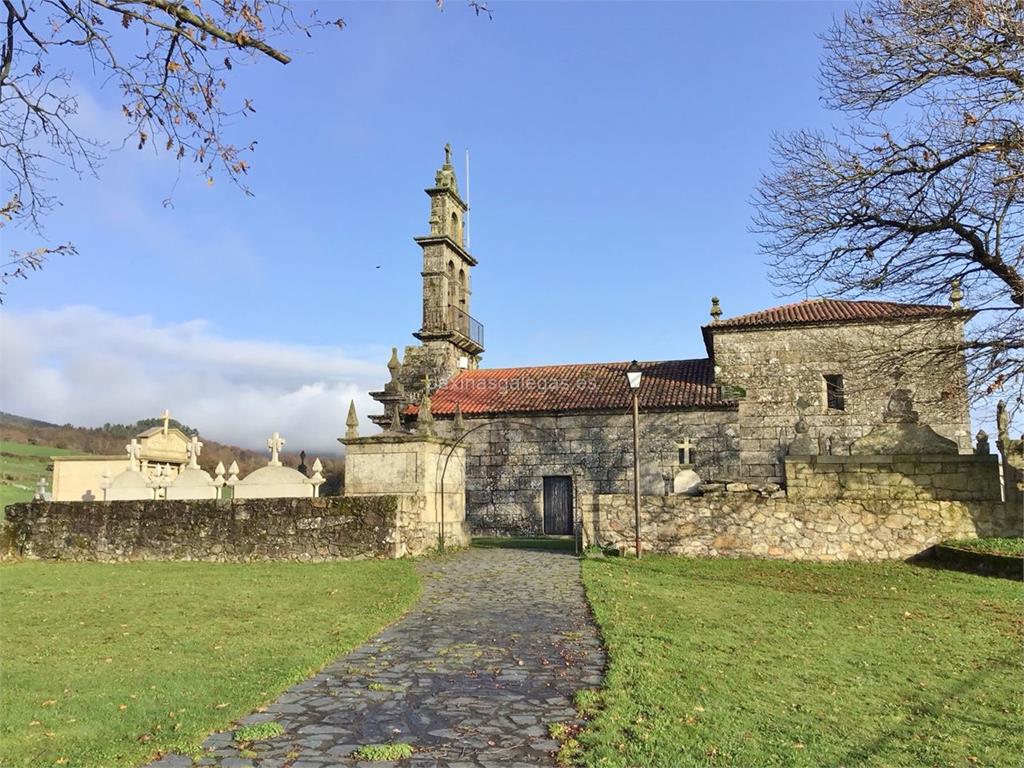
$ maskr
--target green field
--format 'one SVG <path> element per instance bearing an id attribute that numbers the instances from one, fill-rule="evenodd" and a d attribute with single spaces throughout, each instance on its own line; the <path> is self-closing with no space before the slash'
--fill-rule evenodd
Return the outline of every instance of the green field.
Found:
<path id="1" fill-rule="evenodd" d="M 1024 681 L 1020 669 L 1022 629 L 1021 586 L 1009 581 L 898 564 L 823 565 L 751 560 L 676 559 L 652 556 L 640 561 L 620 557 L 584 561 L 584 582 L 611 656 L 603 708 L 581 737 L 588 766 L 808 766 L 1019 766 L 1024 749 Z"/>
<path id="2" fill-rule="evenodd" d="M 52 490 L 52 473 L 48 468 L 51 456 L 75 454 L 80 452 L 48 446 L 44 446 L 6 441 L 0 441 L 0 511 L 9 504 L 32 500 L 39 477 L 46 477 L 48 490 Z"/>
<path id="3" fill-rule="evenodd" d="M 29 562 L 0 565 L 0 607 L 3 617 L 0 653 L 3 693 L 0 703 L 0 764 L 7 766 L 107 768 L 137 766 L 161 750 L 194 751 L 209 732 L 225 727 L 368 638 L 401 615 L 418 595 L 419 583 L 412 563 L 405 560 L 306 564 L 129 563 L 123 564 Z"/>

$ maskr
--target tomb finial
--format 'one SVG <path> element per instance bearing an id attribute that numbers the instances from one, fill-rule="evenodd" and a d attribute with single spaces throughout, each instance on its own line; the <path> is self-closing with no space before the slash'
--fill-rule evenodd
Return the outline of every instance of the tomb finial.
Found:
<path id="1" fill-rule="evenodd" d="M 465 430 L 462 410 L 460 405 L 456 403 L 455 413 L 454 411 L 453 427 L 456 434 L 461 435 Z"/>
<path id="2" fill-rule="evenodd" d="M 271 458 L 267 466 L 282 466 L 279 456 L 279 452 L 287 441 L 275 431 L 267 441 L 267 446 L 271 453 Z"/>

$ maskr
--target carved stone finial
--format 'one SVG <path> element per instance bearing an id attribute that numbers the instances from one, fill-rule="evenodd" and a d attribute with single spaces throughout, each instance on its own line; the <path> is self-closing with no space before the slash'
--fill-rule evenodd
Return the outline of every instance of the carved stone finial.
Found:
<path id="1" fill-rule="evenodd" d="M 722 311 L 719 298 L 716 296 L 712 296 L 711 303 L 710 315 L 712 319 L 712 323 L 717 323 L 720 319 L 722 315 Z"/>
<path id="2" fill-rule="evenodd" d="M 456 406 L 453 421 L 453 427 L 457 435 L 461 435 L 465 429 L 462 410 L 460 405 L 456 403 Z"/>
<path id="3" fill-rule="evenodd" d="M 297 468 L 298 471 L 304 475 L 308 475 L 308 468 L 305 463 L 306 459 L 306 453 L 303 449 L 300 453 L 300 462 Z"/>
<path id="4" fill-rule="evenodd" d="M 387 366 L 390 373 L 392 382 L 396 382 L 401 371 L 402 366 L 398 356 L 397 347 L 392 347 L 392 353 Z"/>
<path id="5" fill-rule="evenodd" d="M 962 309 L 961 303 L 964 297 L 964 294 L 961 288 L 961 279 L 957 277 L 951 280 L 950 305 L 951 303 L 951 310 L 958 311 Z"/>
<path id="6" fill-rule="evenodd" d="M 997 427 L 997 445 L 1003 446 L 1008 444 L 1010 439 L 1009 432 L 1009 418 L 1005 401 L 1000 400 L 997 405 L 996 415 Z"/>
<path id="7" fill-rule="evenodd" d="M 421 396 L 417 417 L 417 430 L 420 434 L 433 435 L 434 423 L 429 392 L 429 387 L 425 386 Z M 426 377 L 425 382 L 430 381 Z"/>
<path id="8" fill-rule="evenodd" d="M 400 407 L 397 403 L 392 409 L 392 415 L 390 427 L 391 432 L 403 432 L 400 410 Z"/>
<path id="9" fill-rule="evenodd" d="M 354 402 L 354 400 L 351 400 L 346 421 L 346 426 L 347 428 L 345 438 L 348 439 L 354 439 L 359 437 L 358 427 L 359 423 Z"/>
<path id="10" fill-rule="evenodd" d="M 991 453 L 988 434 L 983 430 L 979 430 L 976 436 L 976 444 L 974 452 L 977 455 L 988 455 Z"/>

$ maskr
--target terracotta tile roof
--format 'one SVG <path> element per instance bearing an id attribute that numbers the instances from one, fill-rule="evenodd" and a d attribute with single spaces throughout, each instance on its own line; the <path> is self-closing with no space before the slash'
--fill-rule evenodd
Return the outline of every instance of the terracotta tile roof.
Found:
<path id="1" fill-rule="evenodd" d="M 762 327 L 810 323 L 836 323 L 909 319 L 954 314 L 948 306 L 917 304 L 908 304 L 879 301 L 855 301 L 831 299 L 811 299 L 722 320 L 703 327 L 709 330 Z"/>
<path id="2" fill-rule="evenodd" d="M 432 395 L 432 413 L 443 416 L 453 415 L 458 404 L 465 416 L 525 413 L 575 412 L 595 410 L 628 410 L 631 406 L 631 398 L 625 375 L 629 362 L 562 365 L 518 368 L 481 369 L 462 372 Z M 639 404 L 643 409 L 729 407 L 733 402 L 723 400 L 719 389 L 714 383 L 713 364 L 707 359 L 640 362 L 643 373 Z M 411 405 L 406 412 L 414 415 L 418 409 Z"/>

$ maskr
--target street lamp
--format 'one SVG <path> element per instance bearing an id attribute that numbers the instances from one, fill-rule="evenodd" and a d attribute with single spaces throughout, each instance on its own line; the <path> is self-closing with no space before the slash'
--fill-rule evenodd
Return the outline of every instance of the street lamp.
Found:
<path id="1" fill-rule="evenodd" d="M 638 393 L 642 377 L 642 371 L 637 361 L 633 359 L 626 371 L 627 381 L 632 394 L 633 426 L 634 493 L 635 533 L 635 552 L 638 560 L 641 556 L 640 519 L 639 466 L 639 444 Z"/>

